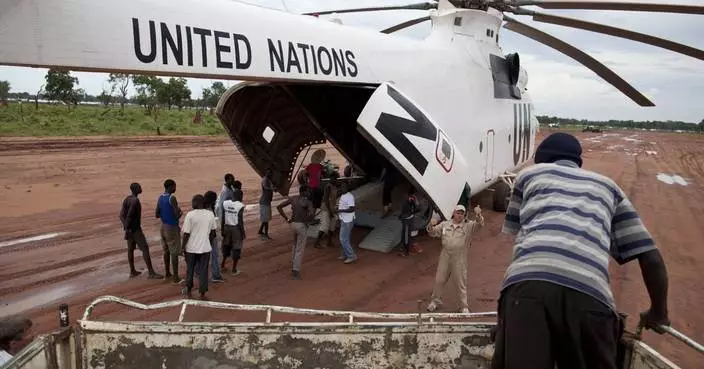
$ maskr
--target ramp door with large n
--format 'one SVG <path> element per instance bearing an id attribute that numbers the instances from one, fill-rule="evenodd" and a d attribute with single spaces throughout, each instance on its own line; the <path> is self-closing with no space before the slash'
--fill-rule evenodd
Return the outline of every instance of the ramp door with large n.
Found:
<path id="1" fill-rule="evenodd" d="M 387 83 L 383 83 L 374 92 L 358 118 L 360 132 L 424 195 L 445 218 L 449 218 L 467 183 L 468 171 L 466 164 L 456 145 L 451 141 L 443 130 L 421 106 L 413 101 L 395 87 Z"/>

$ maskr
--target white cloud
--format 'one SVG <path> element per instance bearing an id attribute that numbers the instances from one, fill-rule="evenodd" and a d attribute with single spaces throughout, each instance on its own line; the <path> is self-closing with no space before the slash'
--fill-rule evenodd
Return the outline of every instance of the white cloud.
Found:
<path id="1" fill-rule="evenodd" d="M 704 62 L 663 49 L 611 36 L 533 21 L 529 17 L 513 16 L 524 22 L 578 47 L 613 70 L 654 102 L 656 107 L 640 107 L 594 73 L 574 60 L 547 46 L 504 29 L 499 36 L 504 53 L 519 52 L 524 68 L 529 72 L 528 87 L 538 113 L 588 119 L 679 120 L 698 122 L 704 117 L 701 101 L 704 88 Z M 704 26 L 699 15 L 689 15 L 641 12 L 574 10 L 552 10 L 529 7 L 536 11 L 592 21 L 645 33 L 683 43 L 704 50 Z M 414 0 L 232 0 L 295 13 L 385 5 L 397 5 L 419 2 Z M 427 14 L 423 11 L 406 10 L 398 11 L 338 14 L 344 24 L 380 30 L 395 24 Z M 42 82 L 46 69 L 0 67 L 0 79 L 10 80 L 14 90 L 34 92 Z M 81 86 L 92 94 L 99 94 L 108 75 L 100 73 L 73 73 L 79 77 Z M 403 37 L 423 38 L 431 29 L 428 21 L 395 33 Z M 188 83 L 193 92 L 192 97 L 200 97 L 202 88 L 210 85 L 213 80 L 189 79 Z M 678 0 L 677 3 L 701 5 L 701 0 Z M 661 0 L 639 0 L 639 2 L 657 2 Z"/>

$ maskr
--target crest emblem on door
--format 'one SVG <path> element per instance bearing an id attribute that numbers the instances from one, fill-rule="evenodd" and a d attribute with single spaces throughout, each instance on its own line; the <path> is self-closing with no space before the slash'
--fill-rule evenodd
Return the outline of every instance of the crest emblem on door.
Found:
<path id="1" fill-rule="evenodd" d="M 442 167 L 445 171 L 449 173 L 451 171 L 454 159 L 454 149 L 452 145 L 447 137 L 442 130 L 438 130 L 438 139 L 436 145 L 436 158 L 438 162 Z"/>

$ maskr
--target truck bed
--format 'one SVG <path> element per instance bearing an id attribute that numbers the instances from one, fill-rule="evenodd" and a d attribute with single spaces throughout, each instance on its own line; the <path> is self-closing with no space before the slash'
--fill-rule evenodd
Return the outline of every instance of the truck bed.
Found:
<path id="1" fill-rule="evenodd" d="M 104 296 L 97 299 L 89 306 L 78 324 L 40 337 L 28 346 L 3 368 L 14 369 L 100 369 L 104 368 L 137 369 L 158 368 L 169 369 L 318 368 L 340 369 L 345 368 L 366 369 L 375 368 L 424 369 L 428 368 L 488 369 L 494 346 L 489 340 L 489 332 L 494 325 L 495 313 L 432 313 L 402 314 L 317 310 L 265 305 L 245 305 L 193 300 L 177 300 L 151 305 L 146 305 L 111 296 Z M 89 319 L 93 308 L 101 303 L 117 303 L 139 309 L 152 310 L 181 306 L 181 313 L 177 322 L 97 321 Z M 674 369 L 678 367 L 631 334 L 627 334 L 621 342 L 620 369 Z M 226 309 L 262 313 L 262 322 L 183 322 L 187 307 L 195 305 L 204 308 Z M 271 316 L 276 313 L 305 317 L 302 321 L 275 321 Z"/>

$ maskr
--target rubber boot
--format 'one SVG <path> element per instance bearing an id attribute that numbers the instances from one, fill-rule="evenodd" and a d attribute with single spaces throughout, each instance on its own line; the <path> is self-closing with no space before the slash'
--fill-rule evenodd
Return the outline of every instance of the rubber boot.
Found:
<path id="1" fill-rule="evenodd" d="M 322 238 L 323 238 L 325 233 L 322 231 L 318 231 L 318 235 L 315 242 L 314 247 L 319 249 L 323 248 L 321 245 Z"/>
<path id="2" fill-rule="evenodd" d="M 172 275 L 170 271 L 170 255 L 168 251 L 165 251 L 163 255 L 163 259 L 165 270 L 165 276 L 163 277 L 168 278 L 172 276 Z"/>
<path id="3" fill-rule="evenodd" d="M 179 260 L 177 255 L 172 255 L 171 258 L 171 263 L 173 271 L 174 271 L 172 276 L 173 280 L 174 283 L 178 283 L 182 281 L 182 280 L 178 275 L 178 264 Z"/>
<path id="4" fill-rule="evenodd" d="M 329 231 L 327 235 L 327 246 L 328 248 L 332 248 L 334 245 L 333 246 L 334 231 Z"/>

